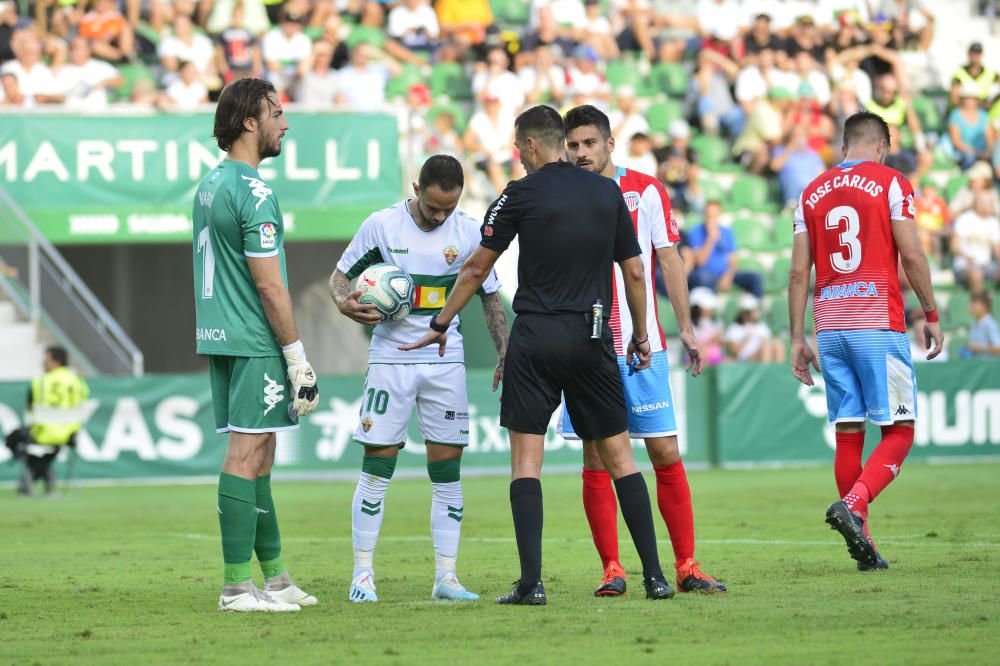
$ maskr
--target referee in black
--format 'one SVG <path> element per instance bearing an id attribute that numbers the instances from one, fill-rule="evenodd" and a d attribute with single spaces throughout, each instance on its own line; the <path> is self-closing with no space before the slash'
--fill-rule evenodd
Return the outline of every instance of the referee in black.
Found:
<path id="1" fill-rule="evenodd" d="M 649 366 L 650 356 L 645 317 L 645 278 L 634 228 L 621 191 L 614 181 L 565 162 L 565 130 L 560 114 L 548 106 L 536 106 L 522 113 L 515 122 L 515 143 L 528 176 L 510 184 L 488 210 L 482 229 L 482 243 L 464 263 L 444 308 L 430 323 L 431 330 L 416 342 L 399 348 L 409 350 L 437 343 L 443 356 L 448 324 L 472 297 L 515 236 L 519 236 L 518 287 L 512 306 L 516 314 L 503 370 L 504 384 L 501 399 L 501 423 L 509 432 L 512 461 L 510 497 L 521 570 L 520 579 L 510 593 L 497 599 L 502 604 L 544 605 L 547 599 L 541 580 L 542 494 L 540 480 L 545 432 L 563 393 L 571 420 L 582 438 L 596 440 L 601 457 L 613 477 L 622 512 L 642 562 L 647 598 L 658 599 L 674 596 L 660 569 L 648 492 L 643 478 L 636 467 L 627 430 L 624 396 L 608 321 L 612 301 L 613 263 L 621 266 L 635 335 L 626 350 L 637 371 Z"/>

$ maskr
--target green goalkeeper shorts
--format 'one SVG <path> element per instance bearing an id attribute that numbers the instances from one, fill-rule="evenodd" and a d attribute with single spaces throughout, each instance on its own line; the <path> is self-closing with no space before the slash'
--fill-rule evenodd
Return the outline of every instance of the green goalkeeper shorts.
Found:
<path id="1" fill-rule="evenodd" d="M 291 385 L 287 378 L 286 364 L 282 356 L 256 357 L 242 357 L 219 355 L 211 355 L 208 361 L 216 428 L 216 432 L 267 433 L 298 428 L 298 420 L 291 412 Z"/>

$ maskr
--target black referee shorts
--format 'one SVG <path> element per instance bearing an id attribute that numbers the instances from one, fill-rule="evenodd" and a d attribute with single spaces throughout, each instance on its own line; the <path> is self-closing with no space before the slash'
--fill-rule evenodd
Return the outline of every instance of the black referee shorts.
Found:
<path id="1" fill-rule="evenodd" d="M 575 430 L 583 439 L 595 439 L 615 435 L 627 430 L 627 417 L 623 388 L 610 330 L 605 326 L 603 340 L 590 339 L 591 327 L 584 315 L 551 316 L 527 314 L 517 316 L 512 327 L 504 368 L 500 424 L 510 430 L 535 434 L 546 434 L 552 413 L 559 407 L 561 394 L 565 395 L 567 409 Z"/>

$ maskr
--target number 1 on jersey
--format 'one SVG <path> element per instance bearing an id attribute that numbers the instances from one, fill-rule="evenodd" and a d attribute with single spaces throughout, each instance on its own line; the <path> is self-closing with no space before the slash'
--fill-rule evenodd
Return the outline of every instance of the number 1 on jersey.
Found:
<path id="1" fill-rule="evenodd" d="M 839 241 L 844 250 L 830 254 L 830 260 L 834 269 L 841 273 L 850 273 L 857 269 L 861 263 L 862 253 L 861 246 L 858 236 L 860 229 L 860 219 L 857 211 L 852 206 L 836 206 L 830 210 L 825 219 L 825 228 L 830 229 L 840 229 L 841 222 L 846 223 L 845 229 L 839 234 Z"/>
<path id="2" fill-rule="evenodd" d="M 201 297 L 204 299 L 209 299 L 213 298 L 214 288 L 214 282 L 215 258 L 208 227 L 205 227 L 199 234 L 198 238 L 197 249 L 198 253 L 204 251 L 203 260 L 202 289 Z"/>

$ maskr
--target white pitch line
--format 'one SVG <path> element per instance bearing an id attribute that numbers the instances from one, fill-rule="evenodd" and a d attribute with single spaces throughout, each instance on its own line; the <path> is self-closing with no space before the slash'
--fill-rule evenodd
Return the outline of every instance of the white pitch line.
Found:
<path id="1" fill-rule="evenodd" d="M 697 543 L 713 545 L 806 546 L 829 546 L 840 542 L 834 537 L 829 540 L 776 540 L 745 538 L 747 539 L 699 539 Z M 949 542 L 929 539 L 926 543 L 914 543 L 915 536 L 877 538 L 877 544 L 901 546 L 944 548 L 955 547 L 1000 548 L 1000 542 L 966 541 Z M 282 537 L 283 542 L 309 543 L 314 542 L 341 543 L 353 541 L 351 536 L 330 537 Z M 379 541 L 412 542 L 431 542 L 431 536 L 406 535 L 402 536 L 385 535 L 379 537 Z M 484 543 L 515 543 L 514 537 L 463 537 L 463 542 Z M 220 536 L 194 533 L 169 533 L 157 535 L 194 540 L 218 540 Z M 546 542 L 577 543 L 593 543 L 591 538 L 548 538 Z M 621 539 L 620 543 L 628 543 L 626 539 Z"/>

